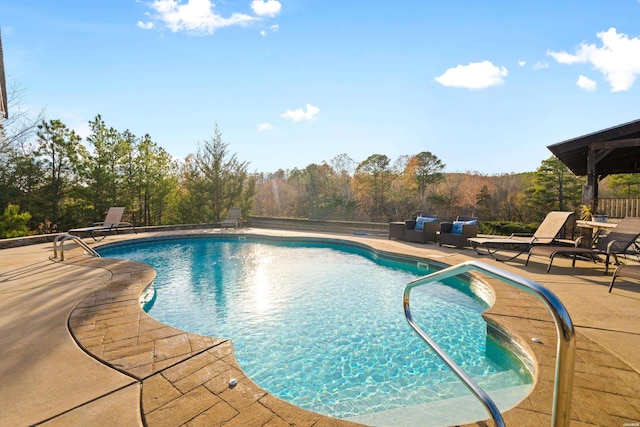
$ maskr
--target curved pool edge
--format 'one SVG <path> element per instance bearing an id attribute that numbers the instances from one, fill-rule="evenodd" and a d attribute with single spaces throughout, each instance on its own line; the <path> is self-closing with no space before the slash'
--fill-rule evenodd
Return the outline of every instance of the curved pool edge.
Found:
<path id="1" fill-rule="evenodd" d="M 118 271 L 113 272 L 111 280 L 84 298 L 72 312 L 69 319 L 69 329 L 81 348 L 99 361 L 137 380 L 141 386 L 141 415 L 145 425 L 180 425 L 189 421 L 203 422 L 207 425 L 217 425 L 231 421 L 244 425 L 263 424 L 276 417 L 288 424 L 303 425 L 317 425 L 356 426 L 360 424 L 339 420 L 299 408 L 275 397 L 259 387 L 243 373 L 235 358 L 231 341 L 223 338 L 214 338 L 182 331 L 159 322 L 145 313 L 139 303 L 140 297 L 156 276 L 151 266 L 132 261 L 118 260 Z M 83 265 L 109 270 L 113 260 L 108 258 L 95 258 L 83 261 Z M 238 382 L 234 387 L 229 384 L 232 378 Z"/>
<path id="2" fill-rule="evenodd" d="M 115 272 L 111 281 L 84 299 L 72 314 L 69 323 L 71 331 L 82 348 L 102 362 L 135 378 L 142 384 L 142 405 L 143 417 L 148 425 L 154 425 L 168 416 L 172 419 L 187 421 L 200 416 L 210 422 L 249 419 L 257 421 L 276 417 L 289 424 L 306 425 L 359 425 L 305 410 L 275 397 L 261 389 L 243 374 L 234 357 L 230 340 L 207 337 L 181 331 L 163 324 L 147 315 L 140 306 L 139 299 L 145 288 L 152 283 L 156 273 L 150 266 L 130 261 L 119 261 L 121 272 Z M 484 314 L 487 324 L 519 343 L 537 365 L 534 351 L 519 334 L 531 335 L 520 327 L 504 325 L 505 319 L 501 317 L 500 298 L 496 295 L 495 302 Z M 392 252 L 371 246 L 370 242 L 360 242 L 338 237 L 317 237 L 318 240 L 346 243 L 391 257 L 411 257 L 424 261 L 422 257 Z M 109 269 L 109 258 L 91 260 L 97 267 Z M 160 235 L 143 239 L 166 239 L 187 237 L 183 235 Z M 495 281 L 479 279 L 495 292 Z M 538 369 L 532 372 L 534 380 L 532 394 L 538 383 Z M 239 380 L 237 387 L 228 387 L 231 376 Z M 130 271 L 124 273 L 121 266 L 130 263 Z M 188 237 L 211 237 L 205 233 Z M 446 267 L 447 263 L 425 260 Z M 514 410 L 529 398 L 527 396 Z M 530 410 L 529 404 L 521 409 Z M 236 236 L 252 236 L 245 233 Z M 194 400 L 201 404 L 193 406 Z M 255 234 L 263 239 L 263 234 Z M 218 417 L 231 417 L 223 420 Z"/>

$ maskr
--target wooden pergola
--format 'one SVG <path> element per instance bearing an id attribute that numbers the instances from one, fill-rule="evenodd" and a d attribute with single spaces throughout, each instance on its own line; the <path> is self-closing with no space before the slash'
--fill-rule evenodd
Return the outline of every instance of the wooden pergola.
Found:
<path id="1" fill-rule="evenodd" d="M 591 207 L 592 212 L 597 212 L 598 204 L 598 182 L 609 174 L 640 173 L 640 119 L 620 125 L 582 136 L 551 145 L 546 147 L 577 176 L 587 176 L 587 183 L 583 188 L 583 204 Z"/>

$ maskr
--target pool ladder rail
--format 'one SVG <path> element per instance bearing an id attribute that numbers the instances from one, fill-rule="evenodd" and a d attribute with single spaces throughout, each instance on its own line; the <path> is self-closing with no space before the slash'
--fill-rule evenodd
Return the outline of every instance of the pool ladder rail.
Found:
<path id="1" fill-rule="evenodd" d="M 90 255 L 94 257 L 100 257 L 100 255 L 92 248 L 85 243 L 80 237 L 71 234 L 65 233 L 67 234 L 60 234 L 56 236 L 53 242 L 53 255 L 52 259 L 58 259 L 58 245 L 59 243 L 60 261 L 64 261 L 65 258 L 64 253 L 64 243 L 68 240 L 72 240 L 88 253 Z"/>
<path id="2" fill-rule="evenodd" d="M 557 329 L 558 337 L 552 418 L 552 426 L 557 427 L 568 426 L 570 422 L 570 409 L 576 346 L 575 337 L 575 331 L 570 317 L 566 309 L 559 299 L 548 289 L 537 283 L 506 271 L 478 261 L 469 261 L 441 270 L 415 280 L 407 285 L 404 292 L 403 301 L 405 316 L 409 324 L 419 335 L 449 367 L 471 392 L 475 397 L 481 401 L 494 420 L 497 427 L 505 427 L 504 419 L 497 406 L 485 391 L 436 344 L 414 321 L 410 308 L 410 294 L 412 289 L 435 281 L 467 273 L 471 271 L 477 271 L 500 280 L 510 285 L 532 294 L 542 301 L 552 314 Z"/>

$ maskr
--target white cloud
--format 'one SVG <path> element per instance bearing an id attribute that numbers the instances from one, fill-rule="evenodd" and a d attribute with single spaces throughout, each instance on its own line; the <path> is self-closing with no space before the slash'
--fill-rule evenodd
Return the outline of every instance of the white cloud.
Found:
<path id="1" fill-rule="evenodd" d="M 271 131 L 275 130 L 275 127 L 269 123 L 263 123 L 258 125 L 258 131 L 262 132 Z"/>
<path id="2" fill-rule="evenodd" d="M 216 29 L 236 25 L 245 25 L 250 22 L 256 20 L 257 18 L 244 14 L 234 13 L 229 18 L 225 18 L 213 12 L 214 4 L 209 0 L 187 0 L 186 4 L 179 0 L 154 0 L 149 6 L 158 13 L 157 19 L 161 20 L 172 32 L 184 31 L 213 34 Z"/>
<path id="3" fill-rule="evenodd" d="M 578 87 L 579 87 L 589 92 L 595 91 L 597 86 L 596 82 L 583 75 L 580 75 L 576 83 Z"/>
<path id="4" fill-rule="evenodd" d="M 617 92 L 630 90 L 640 72 L 640 38 L 636 37 L 630 38 L 627 34 L 619 33 L 613 27 L 605 32 L 600 32 L 595 35 L 602 41 L 602 47 L 598 47 L 594 44 L 581 43 L 578 47 L 575 55 L 564 52 L 556 52 L 550 51 L 546 53 L 560 63 L 568 64 L 579 63 L 589 63 L 597 70 L 604 75 L 610 86 L 612 92 Z"/>
<path id="5" fill-rule="evenodd" d="M 473 89 L 481 89 L 504 83 L 503 77 L 507 76 L 508 72 L 506 68 L 493 65 L 490 61 L 484 61 L 470 64 L 465 66 L 459 64 L 457 67 L 448 69 L 445 73 L 440 76 L 435 78 L 436 81 L 445 86 L 457 87 Z"/>
<path id="6" fill-rule="evenodd" d="M 141 21 L 139 21 L 138 20 L 137 25 L 139 28 L 147 30 L 148 29 L 152 29 L 154 26 L 153 22 L 149 22 L 145 23 Z"/>
<path id="7" fill-rule="evenodd" d="M 549 68 L 549 63 L 545 61 L 538 61 L 533 67 L 534 70 L 546 69 Z"/>
<path id="8" fill-rule="evenodd" d="M 569 54 L 565 52 L 553 52 L 548 50 L 546 55 L 552 56 L 558 63 L 569 64 L 575 63 L 578 62 L 584 62 L 578 57 L 574 55 Z"/>
<path id="9" fill-rule="evenodd" d="M 279 29 L 279 25 L 277 24 L 275 24 L 269 27 L 269 29 L 273 32 L 277 32 Z M 267 36 L 268 34 L 267 30 L 261 30 L 260 33 L 261 36 Z"/>
<path id="10" fill-rule="evenodd" d="M 84 123 L 76 125 L 72 128 L 77 135 L 84 139 L 85 139 L 92 134 L 92 131 L 88 123 Z"/>
<path id="11" fill-rule="evenodd" d="M 252 9 L 256 15 L 261 16 L 267 16 L 274 17 L 280 12 L 281 8 L 281 3 L 276 0 L 265 0 L 267 1 L 259 0 L 253 0 L 251 4 Z"/>
<path id="12" fill-rule="evenodd" d="M 526 61 L 521 61 L 523 60 L 519 61 L 518 60 L 518 64 L 520 67 L 524 67 L 526 65 Z"/>
<path id="13" fill-rule="evenodd" d="M 310 120 L 318 114 L 320 110 L 316 107 L 310 104 L 306 104 L 306 113 L 302 108 L 298 108 L 294 110 L 287 110 L 280 116 L 283 118 L 288 119 L 295 123 L 299 122 L 303 120 Z"/>

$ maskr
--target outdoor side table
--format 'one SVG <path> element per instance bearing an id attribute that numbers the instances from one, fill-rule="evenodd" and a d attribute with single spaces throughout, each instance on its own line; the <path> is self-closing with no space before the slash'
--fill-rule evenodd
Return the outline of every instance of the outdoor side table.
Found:
<path id="1" fill-rule="evenodd" d="M 389 222 L 389 239 L 394 238 L 404 240 L 405 223 L 403 222 Z"/>

